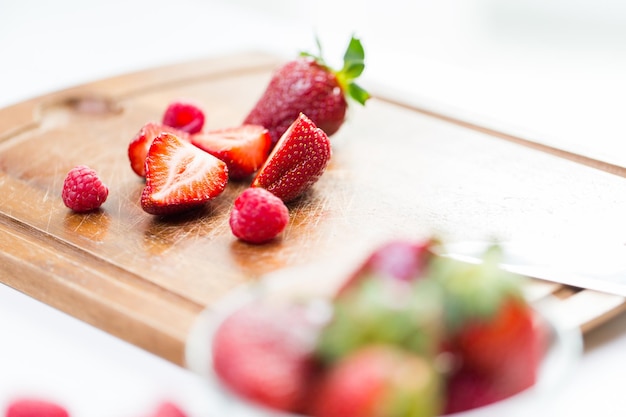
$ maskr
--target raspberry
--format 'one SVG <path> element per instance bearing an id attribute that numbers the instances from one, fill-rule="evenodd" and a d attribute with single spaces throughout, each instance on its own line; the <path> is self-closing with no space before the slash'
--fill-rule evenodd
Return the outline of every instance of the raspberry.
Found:
<path id="1" fill-rule="evenodd" d="M 69 417 L 69 414 L 67 410 L 58 404 L 48 401 L 37 399 L 24 398 L 24 399 L 15 400 L 9 404 L 6 410 L 5 417 Z"/>
<path id="2" fill-rule="evenodd" d="M 282 200 L 263 188 L 248 188 L 235 200 L 233 209 L 231 210 L 229 222 L 232 231 L 235 236 L 244 241 L 251 243 L 263 243 L 272 239 L 282 232 L 288 224 L 289 218 L 289 212 Z"/>
<path id="3" fill-rule="evenodd" d="M 192 134 L 200 132 L 204 124 L 205 118 L 204 112 L 196 105 L 189 102 L 177 101 L 170 104 L 167 108 L 163 116 L 162 121 L 163 124 Z"/>
<path id="4" fill-rule="evenodd" d="M 167 401 L 160 403 L 154 412 L 150 417 L 187 417 L 184 411 L 174 403 Z"/>
<path id="5" fill-rule="evenodd" d="M 106 201 L 108 194 L 108 190 L 107 186 L 103 184 L 94 170 L 84 165 L 79 165 L 70 170 L 65 179 L 63 186 L 62 197 L 63 201 L 67 207 L 77 212 L 85 212 L 97 209 Z"/>

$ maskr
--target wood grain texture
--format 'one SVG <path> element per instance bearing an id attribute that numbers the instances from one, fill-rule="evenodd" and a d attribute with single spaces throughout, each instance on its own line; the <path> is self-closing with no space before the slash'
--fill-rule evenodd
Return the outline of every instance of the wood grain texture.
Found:
<path id="1" fill-rule="evenodd" d="M 266 245 L 248 245 L 233 238 L 227 223 L 232 201 L 249 183 L 230 183 L 224 193 L 201 210 L 167 219 L 143 213 L 139 203 L 143 182 L 130 168 L 126 152 L 129 141 L 145 122 L 159 120 L 168 102 L 180 97 L 196 100 L 206 109 L 208 128 L 238 125 L 261 93 L 278 61 L 273 57 L 260 54 L 243 54 L 130 74 L 66 90 L 0 110 L 0 235 L 1 281 L 51 305 L 174 362 L 182 365 L 186 335 L 197 314 L 231 289 L 275 270 L 324 260 L 330 269 L 358 260 L 379 243 L 393 237 L 424 237 L 434 233 L 448 240 L 480 240 L 493 237 L 545 239 L 556 242 L 584 235 L 588 238 L 619 240 L 626 236 L 623 214 L 626 210 L 624 178 L 437 118 L 380 98 L 371 100 L 365 108 L 351 107 L 347 123 L 333 138 L 333 157 L 328 170 L 310 193 L 290 205 L 291 222 L 282 237 Z M 110 189 L 109 198 L 100 211 L 86 215 L 71 213 L 60 199 L 62 182 L 69 168 L 83 163 L 97 170 Z"/>

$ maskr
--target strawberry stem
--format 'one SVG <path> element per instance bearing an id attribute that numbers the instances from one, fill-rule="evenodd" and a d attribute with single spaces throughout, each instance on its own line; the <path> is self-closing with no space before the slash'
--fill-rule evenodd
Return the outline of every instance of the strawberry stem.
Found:
<path id="1" fill-rule="evenodd" d="M 344 92 L 351 98 L 362 105 L 370 98 L 370 94 L 365 90 L 354 82 L 362 73 L 365 68 L 365 53 L 361 41 L 352 35 L 344 56 L 344 61 L 342 69 L 338 71 L 332 69 L 326 64 L 322 56 L 322 47 L 319 39 L 316 35 L 315 39 L 319 54 L 315 55 L 307 52 L 301 52 L 300 56 L 310 57 L 316 60 L 318 64 L 323 66 L 336 75 L 339 84 Z"/>
<path id="2" fill-rule="evenodd" d="M 360 40 L 356 37 L 352 36 L 344 56 L 344 63 L 343 67 L 336 75 L 339 83 L 347 94 L 350 97 L 362 105 L 370 98 L 370 94 L 365 90 L 354 82 L 363 72 L 365 68 L 365 52 Z"/>

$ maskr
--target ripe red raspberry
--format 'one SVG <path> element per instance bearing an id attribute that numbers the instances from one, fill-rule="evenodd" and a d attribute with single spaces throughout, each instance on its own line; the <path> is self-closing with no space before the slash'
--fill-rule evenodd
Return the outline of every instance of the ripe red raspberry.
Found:
<path id="1" fill-rule="evenodd" d="M 151 417 L 186 417 L 186 413 L 178 406 L 172 402 L 166 401 L 159 404 L 155 411 L 151 415 Z"/>
<path id="2" fill-rule="evenodd" d="M 196 105 L 189 102 L 179 101 L 175 101 L 168 106 L 163 116 L 162 121 L 163 124 L 192 134 L 197 133 L 201 131 L 205 121 L 205 116 L 203 111 Z"/>
<path id="3" fill-rule="evenodd" d="M 69 417 L 69 412 L 63 407 L 53 402 L 37 399 L 26 398 L 15 400 L 9 404 L 6 410 L 5 417 Z"/>
<path id="4" fill-rule="evenodd" d="M 66 177 L 63 185 L 62 198 L 67 207 L 77 212 L 85 212 L 97 209 L 106 201 L 108 194 L 108 190 L 107 186 L 103 184 L 94 170 L 84 165 L 79 165 L 70 170 Z"/>
<path id="5" fill-rule="evenodd" d="M 264 243 L 274 238 L 284 230 L 289 221 L 289 212 L 282 200 L 263 188 L 249 188 L 242 193 L 235 201 L 232 209 L 230 215 L 229 223 L 232 231 L 235 236 L 244 241 L 251 243 Z"/>

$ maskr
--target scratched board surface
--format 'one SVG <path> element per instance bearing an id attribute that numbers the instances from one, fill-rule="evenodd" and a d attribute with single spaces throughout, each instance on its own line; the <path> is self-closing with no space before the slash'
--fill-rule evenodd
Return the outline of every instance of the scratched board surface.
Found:
<path id="1" fill-rule="evenodd" d="M 382 91 L 363 108 L 351 107 L 347 123 L 333 138 L 333 157 L 325 174 L 307 195 L 289 205 L 291 222 L 281 237 L 266 245 L 250 245 L 239 241 L 229 232 L 228 217 L 234 198 L 250 184 L 246 181 L 229 183 L 225 192 L 200 210 L 172 217 L 155 217 L 142 211 L 139 201 L 144 182 L 131 171 L 127 156 L 127 144 L 144 123 L 159 120 L 168 102 L 180 98 L 194 99 L 206 110 L 208 129 L 238 125 L 262 92 L 279 60 L 262 54 L 243 54 L 172 66 L 104 80 L 35 99 L 0 111 L 0 255 L 2 282 L 174 362 L 182 364 L 185 338 L 198 313 L 235 287 L 282 268 L 310 264 L 322 259 L 329 268 L 356 261 L 377 244 L 393 237 L 420 238 L 435 233 L 448 240 L 531 238 L 558 242 L 572 239 L 583 228 L 595 238 L 620 239 L 624 234 L 619 221 L 626 210 L 626 191 L 622 178 L 460 126 L 387 101 Z M 97 170 L 111 191 L 101 211 L 84 215 L 71 213 L 60 199 L 62 182 L 69 168 L 83 163 Z"/>

